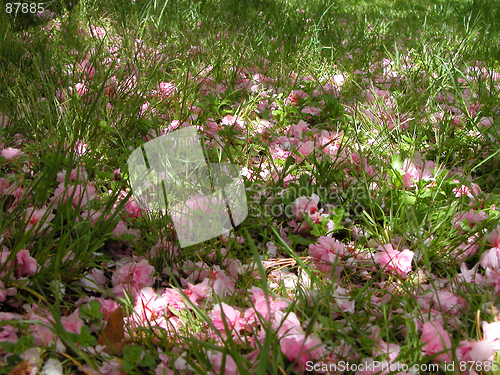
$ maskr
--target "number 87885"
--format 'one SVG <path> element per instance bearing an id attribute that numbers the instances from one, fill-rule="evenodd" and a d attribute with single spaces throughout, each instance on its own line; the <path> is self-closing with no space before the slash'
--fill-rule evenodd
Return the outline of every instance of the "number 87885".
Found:
<path id="1" fill-rule="evenodd" d="M 13 14 L 21 13 L 25 13 L 23 14 L 30 13 L 34 14 L 37 13 L 41 13 L 45 12 L 44 3 L 6 3 L 6 5 L 5 9 L 8 14 L 15 13 Z"/>

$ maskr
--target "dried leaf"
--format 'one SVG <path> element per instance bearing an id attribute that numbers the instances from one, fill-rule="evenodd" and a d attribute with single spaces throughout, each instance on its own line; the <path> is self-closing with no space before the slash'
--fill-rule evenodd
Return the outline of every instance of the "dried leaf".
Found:
<path id="1" fill-rule="evenodd" d="M 112 314 L 108 317 L 107 323 L 105 327 L 99 336 L 97 341 L 99 345 L 106 346 L 102 351 L 108 354 L 119 354 L 123 349 L 126 344 L 123 340 L 124 336 L 124 324 L 123 320 L 125 315 L 125 313 L 122 307 L 117 307 Z"/>
<path id="2" fill-rule="evenodd" d="M 31 374 L 34 367 L 29 361 L 25 360 L 22 361 L 15 366 L 9 371 L 8 375 L 29 375 Z"/>

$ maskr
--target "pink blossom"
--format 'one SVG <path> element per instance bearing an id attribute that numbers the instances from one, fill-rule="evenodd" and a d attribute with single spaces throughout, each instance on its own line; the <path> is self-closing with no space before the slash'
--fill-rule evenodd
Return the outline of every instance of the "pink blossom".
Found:
<path id="1" fill-rule="evenodd" d="M 87 150 L 88 146 L 89 145 L 85 143 L 81 140 L 79 140 L 75 145 L 75 151 L 77 155 L 81 156 L 85 154 Z"/>
<path id="2" fill-rule="evenodd" d="M 319 338 L 317 338 L 314 334 L 307 336 L 302 333 L 300 334 L 288 335 L 280 339 L 280 346 L 281 350 L 287 357 L 291 361 L 296 361 L 297 365 L 297 369 L 305 370 L 306 364 L 310 361 L 314 361 L 320 359 L 325 354 L 326 348 Z"/>
<path id="3" fill-rule="evenodd" d="M 61 182 L 54 192 L 54 196 L 50 199 L 54 202 L 54 207 L 57 208 L 60 203 L 65 203 L 71 198 L 73 208 L 77 208 L 80 204 L 83 206 L 96 197 L 96 189 L 92 184 L 72 186 L 65 187 Z"/>
<path id="4" fill-rule="evenodd" d="M 252 303 L 254 307 L 251 310 L 261 314 L 264 318 L 268 318 L 270 312 L 273 313 L 276 311 L 282 311 L 289 306 L 289 303 L 283 300 L 276 300 L 269 296 L 266 299 L 266 295 L 262 289 L 254 286 L 248 290 L 251 294 Z"/>
<path id="5" fill-rule="evenodd" d="M 0 195 L 3 195 L 8 193 L 9 189 L 10 182 L 9 181 L 7 178 L 0 178 Z"/>
<path id="6" fill-rule="evenodd" d="M 274 146 L 270 146 L 270 150 L 272 158 L 275 159 L 279 159 L 283 160 L 287 159 L 290 153 L 290 152 L 286 150 L 282 147 L 277 145 L 272 145 Z"/>
<path id="7" fill-rule="evenodd" d="M 337 239 L 325 236 L 320 236 L 318 239 L 318 244 L 313 244 L 309 245 L 309 254 L 314 257 L 319 259 L 324 260 L 330 263 L 334 263 L 338 256 L 343 257 L 347 252 L 345 245 L 338 241 Z"/>
<path id="8" fill-rule="evenodd" d="M 23 249 L 18 251 L 16 255 L 16 259 L 17 265 L 16 273 L 18 277 L 23 277 L 35 274 L 38 268 L 38 264 L 36 260 L 30 256 L 30 254 L 28 250 Z"/>
<path id="9" fill-rule="evenodd" d="M 350 299 L 349 296 L 349 291 L 341 286 L 337 285 L 333 293 L 333 296 L 336 303 L 339 309 L 344 312 L 348 312 L 352 314 L 356 313 L 355 312 L 355 301 Z"/>
<path id="10" fill-rule="evenodd" d="M 48 207 L 37 209 L 33 207 L 26 208 L 26 212 L 25 219 L 29 221 L 26 226 L 26 230 L 29 230 L 38 223 L 40 222 L 45 215 L 48 209 Z M 43 223 L 40 227 L 42 229 L 46 228 L 49 224 L 48 223 L 56 216 L 50 212 L 46 217 Z"/>
<path id="11" fill-rule="evenodd" d="M 3 114 L 0 111 L 0 126 L 4 127 L 4 128 L 8 125 L 10 120 L 8 116 Z"/>
<path id="12" fill-rule="evenodd" d="M 302 334 L 304 333 L 299 320 L 294 312 L 287 313 L 280 311 L 276 311 L 274 315 L 274 319 L 271 320 L 272 324 L 272 328 L 277 329 L 277 337 L 281 338 L 287 335 Z"/>
<path id="13" fill-rule="evenodd" d="M 124 296 L 124 289 L 128 291 L 134 297 L 142 287 L 151 286 L 154 279 L 154 267 L 149 264 L 147 260 L 143 259 L 138 262 L 130 262 L 126 263 L 116 270 L 114 272 L 111 280 L 113 287 L 114 285 L 113 291 L 117 296 L 122 297 Z"/>
<path id="14" fill-rule="evenodd" d="M 123 221 L 119 221 L 116 226 L 113 230 L 112 232 L 116 237 L 120 237 L 124 234 L 132 234 L 133 232 L 128 228 L 126 223 Z"/>
<path id="15" fill-rule="evenodd" d="M 98 26 L 90 25 L 90 30 L 91 34 L 96 36 L 101 39 L 105 37 L 106 33 L 106 30 L 103 28 Z"/>
<path id="16" fill-rule="evenodd" d="M 487 267 L 486 270 L 486 280 L 488 284 L 489 285 L 494 287 L 495 291 L 496 294 L 500 293 L 500 269 Z"/>
<path id="17" fill-rule="evenodd" d="M 86 181 L 88 177 L 87 173 L 84 167 L 81 167 L 71 170 L 70 175 L 70 180 L 73 181 L 77 180 L 77 176 L 79 181 Z M 65 182 L 65 177 L 67 173 L 67 171 L 63 170 L 63 171 L 57 174 L 57 181 L 61 183 Z"/>
<path id="18" fill-rule="evenodd" d="M 246 122 L 245 120 L 238 116 L 234 116 L 228 114 L 221 120 L 221 124 L 227 126 L 234 126 L 239 129 L 244 129 Z"/>
<path id="19" fill-rule="evenodd" d="M 224 356 L 222 352 L 217 352 L 210 355 L 210 360 L 213 364 L 214 368 L 216 374 L 235 375 L 239 374 L 237 365 L 235 361 L 232 356 L 228 355 Z M 222 371 L 222 363 L 224 359 L 225 361 L 224 369 Z"/>
<path id="20" fill-rule="evenodd" d="M 310 106 L 306 106 L 300 111 L 303 113 L 310 114 L 314 116 L 319 116 L 321 113 L 321 109 L 314 107 Z"/>
<path id="21" fill-rule="evenodd" d="M 17 335 L 18 333 L 18 329 L 13 326 L 8 324 L 4 324 L 3 326 L 2 324 L 2 329 L 0 332 L 0 342 L 7 342 L 16 343 L 18 339 Z M 4 314 L 6 313 L 2 313 L 0 314 Z"/>
<path id="22" fill-rule="evenodd" d="M 197 305 L 198 301 L 201 299 L 208 297 L 210 294 L 209 280 L 210 279 L 206 278 L 202 282 L 195 285 L 188 283 L 188 288 L 184 291 L 185 293 L 193 304 Z"/>
<path id="23" fill-rule="evenodd" d="M 390 91 L 382 90 L 376 87 L 374 87 L 370 90 L 366 90 L 362 93 L 366 96 L 368 101 L 371 102 L 382 99 L 384 101 L 388 100 L 391 96 L 391 95 Z"/>
<path id="24" fill-rule="evenodd" d="M 314 141 L 310 140 L 309 141 L 302 143 L 299 147 L 297 151 L 303 156 L 306 157 L 313 152 L 314 148 Z M 301 156 L 294 155 L 295 159 L 299 162 L 299 160 L 303 160 L 299 157 Z"/>
<path id="25" fill-rule="evenodd" d="M 484 366 L 486 361 L 489 362 L 493 361 L 495 352 L 498 350 L 498 346 L 491 342 L 487 340 L 471 341 L 473 340 L 463 340 L 456 349 L 456 353 L 457 359 L 461 362 L 474 363 L 474 367 L 479 365 Z M 474 370 L 470 371 L 467 369 L 461 372 L 463 374 L 475 374 Z"/>
<path id="26" fill-rule="evenodd" d="M 52 322 L 48 319 L 39 315 L 35 313 L 31 312 L 28 319 L 31 321 L 35 321 L 37 323 L 31 323 L 30 328 L 31 334 L 34 338 L 35 345 L 40 346 L 48 346 L 53 343 L 56 338 L 55 334 L 51 330 Z"/>
<path id="27" fill-rule="evenodd" d="M 11 254 L 4 246 L 4 250 L 0 253 L 0 268 L 1 266 L 2 270 L 0 273 L 0 278 L 5 276 L 7 272 L 8 273 L 14 269 L 14 262 L 11 260 L 7 262 L 7 260 Z"/>
<path id="28" fill-rule="evenodd" d="M 484 117 L 482 118 L 481 118 L 477 126 L 478 126 L 479 130 L 480 129 L 484 128 L 482 127 L 489 128 L 492 126 L 493 122 L 493 118 L 491 117 Z"/>
<path id="29" fill-rule="evenodd" d="M 353 163 L 356 171 L 363 171 L 367 173 L 371 176 L 374 176 L 375 172 L 374 167 L 368 164 L 368 162 L 365 156 L 363 156 L 361 160 L 359 153 L 354 152 L 349 155 L 349 156 Z"/>
<path id="30" fill-rule="evenodd" d="M 147 100 L 146 102 L 142 104 L 139 112 L 139 116 L 143 116 L 147 114 L 149 111 L 152 115 L 156 115 L 156 111 L 157 112 L 155 108 L 151 107 L 151 105 Z"/>
<path id="31" fill-rule="evenodd" d="M 305 121 L 301 120 L 295 125 L 292 125 L 291 128 L 291 132 L 293 136 L 294 137 L 299 138 L 301 137 L 303 132 L 307 131 L 308 127 L 308 125 Z"/>
<path id="32" fill-rule="evenodd" d="M 433 303 L 434 303 L 433 307 L 442 311 L 455 314 L 459 313 L 458 308 L 466 308 L 467 304 L 466 300 L 462 297 L 460 297 L 453 293 L 444 289 L 436 291 L 438 292 L 432 291 L 428 292 L 425 297 L 426 299 L 432 298 Z"/>
<path id="33" fill-rule="evenodd" d="M 68 332 L 80 334 L 81 332 L 82 327 L 84 326 L 84 322 L 82 320 L 79 316 L 79 309 L 76 309 L 73 313 L 67 316 L 65 316 L 61 317 L 61 322 L 64 327 Z"/>
<path id="34" fill-rule="evenodd" d="M 208 118 L 206 123 L 207 127 L 205 128 L 207 133 L 212 136 L 215 136 L 218 132 L 218 131 L 222 129 L 222 127 L 217 124 L 213 118 Z"/>
<path id="35" fill-rule="evenodd" d="M 421 176 L 421 179 L 426 180 L 430 180 L 434 178 L 434 175 L 436 170 L 436 166 L 435 162 L 428 160 L 429 161 L 425 161 Z"/>
<path id="36" fill-rule="evenodd" d="M 291 92 L 285 101 L 285 104 L 289 105 L 296 106 L 299 104 L 299 98 L 303 98 L 301 99 L 307 98 L 308 94 L 301 90 L 292 90 Z"/>
<path id="37" fill-rule="evenodd" d="M 496 350 L 492 343 L 486 340 L 482 340 L 474 343 L 472 346 L 469 354 L 472 361 L 476 361 L 476 362 L 489 360 L 493 360 L 493 356 Z"/>
<path id="38" fill-rule="evenodd" d="M 166 367 L 166 364 L 162 362 L 156 367 L 155 371 L 155 375 L 175 375 L 176 373 L 172 370 L 171 369 Z"/>
<path id="39" fill-rule="evenodd" d="M 336 97 L 340 96 L 339 95 L 339 91 L 344 83 L 345 81 L 345 77 L 341 74 L 337 74 L 339 75 L 333 75 L 335 76 L 329 78 L 327 82 L 322 86 L 323 90 L 327 93 L 331 93 Z"/>
<path id="40" fill-rule="evenodd" d="M 117 90 L 118 86 L 118 81 L 116 77 L 115 76 L 111 76 L 106 82 L 104 89 L 104 93 L 109 97 L 113 97 Z M 108 102 L 106 105 L 107 108 L 111 110 L 113 108 L 112 104 Z"/>
<path id="41" fill-rule="evenodd" d="M 485 322 L 483 321 L 482 327 L 485 340 L 486 340 L 495 345 L 495 350 L 500 350 L 500 322 L 496 321 L 491 323 Z"/>
<path id="42" fill-rule="evenodd" d="M 170 82 L 162 82 L 158 85 L 159 89 L 159 93 L 161 97 L 165 98 L 169 98 L 173 96 L 177 91 L 177 87 L 172 81 Z"/>
<path id="43" fill-rule="evenodd" d="M 310 215 L 318 210 L 319 196 L 313 193 L 310 198 L 303 196 L 296 199 L 293 203 L 292 210 L 292 214 L 297 218 L 302 220 L 304 211 Z"/>
<path id="44" fill-rule="evenodd" d="M 139 291 L 135 297 L 134 313 L 131 317 L 131 323 L 136 326 L 146 327 L 150 325 L 162 327 L 166 329 L 167 325 L 166 317 L 170 314 L 170 310 L 168 310 L 168 302 L 166 298 L 160 298 L 151 287 L 144 287 Z"/>
<path id="45" fill-rule="evenodd" d="M 255 129 L 257 133 L 263 135 L 267 132 L 269 132 L 273 125 L 273 123 L 269 121 L 264 119 L 260 119 L 258 123 L 255 125 L 256 127 Z"/>
<path id="46" fill-rule="evenodd" d="M 76 84 L 75 85 L 75 91 L 79 97 L 82 97 L 86 94 L 88 90 L 87 86 L 83 83 L 78 83 Z"/>
<path id="47" fill-rule="evenodd" d="M 162 253 L 166 253 L 170 255 L 171 256 L 175 257 L 179 255 L 179 250 L 178 246 L 174 244 L 174 243 L 163 236 L 160 236 L 157 243 L 151 247 L 150 254 L 153 258 L 157 257 Z"/>
<path id="48" fill-rule="evenodd" d="M 422 167 L 412 161 L 406 160 L 401 170 L 406 173 L 403 176 L 403 182 L 406 187 L 410 187 L 414 185 L 414 184 L 422 179 Z M 431 177 L 432 173 L 427 169 L 426 173 L 426 177 Z"/>
<path id="49" fill-rule="evenodd" d="M 474 243 L 476 239 L 475 237 L 471 237 L 468 242 L 464 242 L 460 244 L 453 250 L 452 251 L 452 255 L 458 260 L 465 260 L 478 252 L 479 246 L 477 243 Z"/>
<path id="50" fill-rule="evenodd" d="M 210 361 L 212 363 L 214 372 L 207 373 L 211 375 L 217 374 L 239 375 L 238 367 L 232 356 L 228 354 L 224 354 L 218 351 L 214 353 L 210 350 L 206 352 L 207 357 Z M 185 369 L 187 365 L 184 365 L 181 369 Z M 222 366 L 224 361 L 224 368 Z"/>
<path id="51" fill-rule="evenodd" d="M 488 234 L 487 239 L 488 243 L 494 246 L 495 247 L 500 247 L 500 225 L 493 230 L 493 231 Z"/>
<path id="52" fill-rule="evenodd" d="M 96 298 L 96 300 L 100 302 L 101 308 L 100 312 L 104 315 L 104 319 L 107 320 L 115 310 L 118 306 L 118 305 L 115 301 L 110 299 Z"/>
<path id="53" fill-rule="evenodd" d="M 401 252 L 393 248 L 391 244 L 381 246 L 378 248 L 379 252 L 374 255 L 375 264 L 377 263 L 384 267 L 385 265 L 385 270 L 389 271 L 395 271 L 400 277 L 405 278 L 412 268 L 412 260 L 414 256 L 414 252 L 406 249 Z"/>
<path id="54" fill-rule="evenodd" d="M 477 271 L 478 264 L 475 265 L 472 269 L 468 270 L 468 268 L 465 262 L 463 262 L 461 266 L 461 274 L 456 275 L 459 281 L 466 283 L 475 283 L 476 285 L 480 285 L 484 282 L 484 277 L 480 274 Z"/>
<path id="55" fill-rule="evenodd" d="M 182 123 L 178 120 L 173 120 L 168 126 L 167 128 L 167 132 L 171 132 L 177 129 L 188 127 L 190 126 L 190 123 L 186 122 L 182 122 Z"/>
<path id="56" fill-rule="evenodd" d="M 209 316 L 214 326 L 217 330 L 221 332 L 225 332 L 225 325 L 231 331 L 235 331 L 237 334 L 243 328 L 241 312 L 240 312 L 231 306 L 225 303 L 221 303 L 220 305 L 216 305 L 213 309 Z"/>
<path id="57" fill-rule="evenodd" d="M 3 325 L 9 321 L 13 321 L 18 320 L 23 320 L 23 316 L 19 314 L 6 312 L 0 312 L 0 322 L 5 331 L 0 331 L 0 342 L 2 340 L 12 342 L 17 342 L 17 338 L 16 333 L 17 333 L 17 329 L 9 325 Z"/>
<path id="58" fill-rule="evenodd" d="M 123 375 L 123 371 L 121 369 L 122 363 L 120 359 L 116 358 L 112 358 L 107 360 L 107 362 L 104 362 L 102 366 L 100 366 L 98 371 L 97 373 L 91 375 Z"/>
<path id="59" fill-rule="evenodd" d="M 19 158 L 20 156 L 24 155 L 24 152 L 18 149 L 12 148 L 7 148 L 0 151 L 0 155 L 9 161 L 11 161 L 15 158 Z"/>
<path id="60" fill-rule="evenodd" d="M 134 199 L 129 199 L 125 206 L 125 209 L 128 217 L 133 218 L 137 218 L 142 216 L 141 210 L 139 206 L 137 204 Z"/>
<path id="61" fill-rule="evenodd" d="M 184 301 L 182 296 L 178 290 L 171 288 L 166 288 L 163 292 L 161 296 L 162 300 L 167 304 L 172 307 L 176 310 L 180 311 L 185 309 L 186 305 Z"/>
<path id="62" fill-rule="evenodd" d="M 480 194 L 481 190 L 479 186 L 475 183 L 471 182 L 471 185 L 472 189 L 465 185 L 461 184 L 461 187 L 455 188 L 453 190 L 454 195 L 455 193 L 455 197 L 460 197 L 464 195 L 466 195 L 473 200 Z M 452 182 L 459 183 L 460 183 L 457 179 Z"/>
<path id="63" fill-rule="evenodd" d="M 451 362 L 450 351 L 452 346 L 449 333 L 445 331 L 442 325 L 436 321 L 432 322 L 428 321 L 423 324 L 421 342 L 422 340 L 422 350 L 424 355 L 436 355 L 433 360 L 443 362 Z"/>
<path id="64" fill-rule="evenodd" d="M 479 264 L 484 268 L 490 267 L 495 268 L 499 268 L 500 266 L 500 246 L 496 246 L 494 247 L 483 252 L 483 253 L 480 259 Z"/>
<path id="65" fill-rule="evenodd" d="M 372 355 L 376 357 L 384 355 L 388 356 L 390 362 L 394 362 L 398 356 L 400 352 L 400 346 L 395 344 L 385 342 L 380 335 L 381 331 L 380 327 L 376 326 L 371 326 L 371 333 L 369 337 L 373 339 L 375 342 L 374 348 L 372 350 Z"/>
<path id="66" fill-rule="evenodd" d="M 341 143 L 343 135 L 343 132 L 337 133 L 333 132 L 329 132 L 323 129 L 319 135 L 318 133 L 315 135 L 316 139 L 316 147 L 322 150 L 324 154 L 332 155 L 336 155 L 338 153 Z"/>
<path id="67" fill-rule="evenodd" d="M 95 290 L 97 286 L 104 286 L 108 281 L 108 279 L 104 274 L 103 270 L 97 268 L 93 268 L 91 272 L 85 275 L 80 281 L 84 288 L 88 290 Z"/>
<path id="68" fill-rule="evenodd" d="M 9 288 L 5 288 L 5 285 L 1 279 L 0 282 L 0 303 L 5 302 L 5 301 L 7 298 L 7 296 L 14 296 L 17 294 L 17 290 L 14 288 L 13 287 Z"/>
<path id="69" fill-rule="evenodd" d="M 473 223 L 479 223 L 484 220 L 485 220 L 489 217 L 488 216 L 485 212 L 481 211 L 476 212 L 472 209 L 464 213 L 457 213 L 454 218 L 455 223 L 455 227 L 456 229 L 460 229 L 461 228 L 460 223 L 465 220 L 468 222 L 466 223 L 471 230 L 474 226 Z"/>
<path id="70" fill-rule="evenodd" d="M 212 286 L 213 290 L 218 296 L 223 297 L 227 294 L 233 294 L 235 290 L 235 285 L 232 279 L 227 276 L 225 272 L 221 270 L 219 266 L 214 266 L 214 270 L 211 274 L 211 278 L 213 282 Z"/>

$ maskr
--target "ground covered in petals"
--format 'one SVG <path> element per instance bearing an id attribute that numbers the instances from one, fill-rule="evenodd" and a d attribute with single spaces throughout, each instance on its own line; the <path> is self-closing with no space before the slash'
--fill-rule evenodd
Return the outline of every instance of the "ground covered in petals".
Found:
<path id="1" fill-rule="evenodd" d="M 145 0 L 87 1 L 28 30 L 15 30 L 1 14 L 0 78 L 0 374 L 156 374 L 500 374 L 500 158 L 500 6 L 492 1 L 367 1 L 355 6 L 346 1 L 249 1 L 219 0 L 154 2 Z M 150 140 L 190 126 L 197 128 L 207 162 L 239 165 L 247 196 L 248 217 L 230 231 L 208 241 L 182 248 L 169 210 L 160 213 L 145 210 L 133 198 L 127 161 L 131 152 Z"/>

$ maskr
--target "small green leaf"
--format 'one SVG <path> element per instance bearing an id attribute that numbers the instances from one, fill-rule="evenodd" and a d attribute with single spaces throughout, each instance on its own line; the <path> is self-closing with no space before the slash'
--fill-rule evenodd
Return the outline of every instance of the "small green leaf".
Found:
<path id="1" fill-rule="evenodd" d="M 94 299 L 90 301 L 89 300 L 88 306 L 90 307 L 90 311 L 95 312 L 100 312 L 101 308 L 101 305 L 99 301 L 95 299 Z"/>
<path id="2" fill-rule="evenodd" d="M 12 367 L 18 364 L 23 360 L 19 355 L 14 354 L 9 356 L 8 356 L 6 360 L 8 366 L 11 367 Z"/>
<path id="3" fill-rule="evenodd" d="M 299 244 L 309 246 L 313 241 L 314 243 L 314 239 L 307 239 L 300 235 L 290 234 L 289 237 L 292 242 L 296 244 Z"/>
<path id="4" fill-rule="evenodd" d="M 408 195 L 406 198 L 406 203 L 412 205 L 416 203 L 416 197 L 412 195 Z"/>
<path id="5" fill-rule="evenodd" d="M 143 357 L 140 363 L 140 366 L 145 367 L 147 367 L 152 370 L 152 371 L 156 369 L 157 366 L 155 362 L 154 358 L 151 354 L 147 353 L 143 356 Z"/>
<path id="6" fill-rule="evenodd" d="M 311 234 L 317 237 L 324 235 L 324 232 L 320 226 L 317 225 L 311 230 Z"/>
<path id="7" fill-rule="evenodd" d="M 97 341 L 95 337 L 93 336 L 92 335 L 88 326 L 83 326 L 80 333 L 77 338 L 77 342 L 83 347 L 95 346 L 97 345 Z"/>
<path id="8" fill-rule="evenodd" d="M 124 371 L 125 370 L 126 373 L 133 373 L 137 366 L 136 364 L 126 360 L 125 359 L 122 363 L 122 367 Z"/>
<path id="9" fill-rule="evenodd" d="M 0 342 L 0 346 L 4 351 L 8 353 L 12 353 L 14 352 L 15 344 L 7 341 L 3 341 L 5 342 Z"/>
<path id="10" fill-rule="evenodd" d="M 104 316 L 100 310 L 101 310 L 101 305 L 98 300 L 93 300 L 89 301 L 88 305 L 82 305 L 80 308 L 80 317 L 83 319 L 89 320 L 96 319 L 100 320 L 104 318 Z"/>
<path id="11" fill-rule="evenodd" d="M 96 169 L 95 172 L 96 176 L 101 179 L 104 180 L 109 180 L 114 178 L 114 174 L 113 172 L 109 172 L 103 171 L 105 172 Z"/>
<path id="12" fill-rule="evenodd" d="M 401 155 L 399 154 L 395 154 L 392 158 L 392 168 L 397 171 L 399 171 L 401 170 L 403 166 L 403 162 L 401 160 Z"/>
<path id="13" fill-rule="evenodd" d="M 126 345 L 123 349 L 123 358 L 127 361 L 134 363 L 139 363 L 141 360 L 141 356 L 143 352 L 142 348 L 138 346 Z"/>

